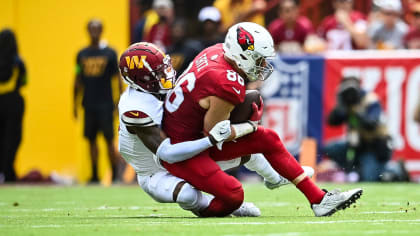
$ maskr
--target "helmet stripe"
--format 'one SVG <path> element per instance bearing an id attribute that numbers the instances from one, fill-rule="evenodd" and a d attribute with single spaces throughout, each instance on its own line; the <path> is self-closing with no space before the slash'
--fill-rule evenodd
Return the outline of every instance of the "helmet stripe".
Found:
<path id="1" fill-rule="evenodd" d="M 152 47 L 155 49 L 163 55 L 164 58 L 166 55 L 160 48 L 155 45 L 151 43 L 148 45 Z"/>

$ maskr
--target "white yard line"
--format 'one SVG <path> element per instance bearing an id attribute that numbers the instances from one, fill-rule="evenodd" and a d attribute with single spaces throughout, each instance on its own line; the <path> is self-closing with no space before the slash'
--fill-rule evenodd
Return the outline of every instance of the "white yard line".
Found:
<path id="1" fill-rule="evenodd" d="M 141 225 L 145 226 L 149 225 L 153 226 L 158 225 L 165 225 L 169 224 L 184 225 L 192 226 L 192 225 L 200 227 L 202 226 L 221 225 L 268 225 L 291 224 L 337 224 L 360 223 L 369 223 L 373 224 L 380 223 L 399 223 L 420 224 L 420 219 L 406 220 L 393 220 L 389 219 L 367 220 L 347 220 L 325 221 L 281 221 L 259 222 L 207 222 L 201 219 L 200 222 L 195 221 L 190 221 L 176 222 L 165 219 L 166 220 L 162 220 L 151 222 L 142 222 Z M 71 227 L 92 227 L 96 226 L 101 227 L 106 226 L 103 224 L 82 224 L 62 225 L 52 224 L 50 225 L 27 225 L 22 227 L 41 228 L 48 228 Z M 372 230 L 370 231 L 362 231 L 365 233 L 376 234 L 380 234 L 385 232 L 382 230 Z M 121 223 L 106 223 L 107 227 L 114 226 L 121 226 Z M 123 226 L 138 226 L 138 223 L 133 224 L 126 222 Z M 0 229 L 1 228 L 15 227 L 15 225 L 0 225 Z M 157 214 L 152 216 L 161 216 L 158 213 Z M 267 235 L 274 235 L 272 234 L 264 234 Z M 406 233 L 401 231 L 400 233 Z M 293 232 L 296 233 L 301 233 L 299 232 Z M 150 214 L 149 217 L 152 217 Z"/>
<path id="2" fill-rule="evenodd" d="M 82 210 L 80 211 L 87 210 L 131 210 L 135 211 L 144 210 L 157 210 L 162 211 L 170 209 L 181 209 L 178 205 L 174 205 L 158 206 L 154 207 L 150 206 L 141 207 L 143 206 L 127 206 L 129 207 L 109 206 L 104 205 L 94 208 L 77 208 L 72 207 L 64 208 L 51 208 L 31 209 L 19 207 L 8 209 L 5 211 L 14 212 L 37 212 L 42 211 L 46 212 L 61 211 L 77 211 Z"/>
<path id="3" fill-rule="evenodd" d="M 277 207 L 288 206 L 292 204 L 288 202 L 262 202 L 255 205 L 258 205 L 260 207 L 264 206 L 269 207 Z"/>
<path id="4" fill-rule="evenodd" d="M 406 213 L 406 211 L 402 211 L 403 210 L 399 211 L 372 211 L 360 212 L 360 214 L 397 214 Z"/>
<path id="5" fill-rule="evenodd" d="M 380 219 L 376 219 L 378 220 L 347 220 L 325 221 L 280 221 L 258 222 L 247 222 L 244 224 L 251 225 L 265 225 L 286 224 L 337 224 L 358 223 L 373 223 L 371 224 L 381 223 L 392 222 L 390 223 L 397 222 L 416 223 L 420 223 L 420 219 L 406 220 Z M 242 225 L 245 223 L 243 222 L 204 222 L 202 221 L 198 224 L 203 225 Z M 194 222 L 190 223 L 183 223 L 186 225 L 193 225 L 197 224 L 197 222 Z"/>
<path id="6" fill-rule="evenodd" d="M 33 225 L 29 227 L 33 228 L 60 228 L 65 226 L 62 225 Z"/>

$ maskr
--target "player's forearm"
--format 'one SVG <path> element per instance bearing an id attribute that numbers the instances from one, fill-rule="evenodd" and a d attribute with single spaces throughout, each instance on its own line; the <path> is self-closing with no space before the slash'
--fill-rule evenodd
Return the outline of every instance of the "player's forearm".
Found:
<path id="1" fill-rule="evenodd" d="M 352 35 L 352 37 L 355 43 L 358 48 L 363 49 L 367 48 L 369 44 L 369 39 L 367 35 L 363 33 L 359 32 L 354 32 Z"/>
<path id="2" fill-rule="evenodd" d="M 81 80 L 81 79 L 79 75 L 77 75 L 75 79 L 74 87 L 73 92 L 74 101 L 76 101 L 78 96 L 80 92 L 82 87 Z"/>
<path id="3" fill-rule="evenodd" d="M 170 139 L 168 138 L 163 141 L 158 148 L 156 154 L 158 158 L 169 163 L 174 163 L 183 161 L 191 158 L 205 150 L 213 146 L 213 144 L 208 136 L 200 139 L 192 141 L 189 141 L 173 144 L 170 143 Z"/>
<path id="4" fill-rule="evenodd" d="M 244 136 L 254 132 L 257 130 L 258 126 L 249 121 L 241 123 L 231 125 L 231 128 L 232 132 L 231 137 L 226 141 L 230 141 Z"/>

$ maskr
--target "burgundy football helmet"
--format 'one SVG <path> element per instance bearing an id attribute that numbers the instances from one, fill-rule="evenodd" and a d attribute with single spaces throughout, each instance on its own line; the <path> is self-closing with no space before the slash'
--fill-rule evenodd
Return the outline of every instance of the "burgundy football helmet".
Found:
<path id="1" fill-rule="evenodd" d="M 139 42 L 131 45 L 120 57 L 119 66 L 120 72 L 125 82 L 130 86 L 139 91 L 157 94 L 166 94 L 174 85 L 176 73 L 172 66 L 170 57 L 154 44 L 146 42 Z"/>

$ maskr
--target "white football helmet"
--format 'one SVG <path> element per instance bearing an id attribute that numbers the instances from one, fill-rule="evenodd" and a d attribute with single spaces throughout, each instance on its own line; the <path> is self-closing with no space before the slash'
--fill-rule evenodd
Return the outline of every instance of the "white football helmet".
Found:
<path id="1" fill-rule="evenodd" d="M 235 62 L 238 67 L 247 75 L 249 81 L 264 80 L 268 78 L 273 71 L 273 67 L 266 59 L 275 57 L 275 53 L 273 40 L 269 32 L 263 27 L 255 23 L 247 22 L 242 22 L 230 27 L 227 33 L 223 47 L 226 56 Z"/>

